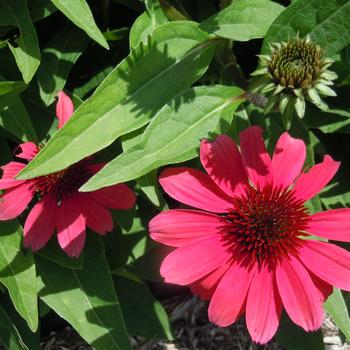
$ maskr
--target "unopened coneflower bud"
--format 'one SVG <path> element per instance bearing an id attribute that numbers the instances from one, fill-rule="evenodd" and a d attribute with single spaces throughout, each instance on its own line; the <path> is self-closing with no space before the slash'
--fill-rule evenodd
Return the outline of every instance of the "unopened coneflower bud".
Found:
<path id="1" fill-rule="evenodd" d="M 286 42 L 270 44 L 271 55 L 260 55 L 261 66 L 252 75 L 256 77 L 253 80 L 251 91 L 265 94 L 268 99 L 265 109 L 266 114 L 273 109 L 278 108 L 282 114 L 285 127 L 289 127 L 295 110 L 299 118 L 303 118 L 305 113 L 305 100 L 309 100 L 321 109 L 327 109 L 326 103 L 321 99 L 320 95 L 329 96 L 335 96 L 336 94 L 330 87 L 338 76 L 327 68 L 334 62 L 331 59 L 324 57 L 324 52 L 321 47 L 311 41 L 309 37 L 303 38 L 296 37 Z"/>

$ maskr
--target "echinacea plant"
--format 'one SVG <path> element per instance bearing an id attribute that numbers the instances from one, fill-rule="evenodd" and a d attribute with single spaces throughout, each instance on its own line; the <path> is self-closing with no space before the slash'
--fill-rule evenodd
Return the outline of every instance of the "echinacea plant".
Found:
<path id="1" fill-rule="evenodd" d="M 0 220 L 11 220 L 22 214 L 35 197 L 37 199 L 36 203 L 30 211 L 26 219 L 24 227 L 24 246 L 36 251 L 44 247 L 57 229 L 58 243 L 69 256 L 76 257 L 80 255 L 85 243 L 86 233 L 86 226 L 99 234 L 104 235 L 113 229 L 113 219 L 109 209 L 127 210 L 133 207 L 135 203 L 135 193 L 124 184 L 119 184 L 88 193 L 78 193 L 79 188 L 90 178 L 103 167 L 104 163 L 92 163 L 93 157 L 89 157 L 65 169 L 55 173 L 26 180 L 16 180 L 18 173 L 25 168 L 26 163 L 15 161 L 2 166 L 3 174 L 0 180 L 0 189 L 5 191 L 0 197 Z M 74 110 L 73 103 L 64 92 L 59 92 L 56 111 L 59 129 L 68 121 Z M 19 146 L 20 152 L 15 156 L 29 163 L 39 151 L 39 147 L 30 141 Z"/>
<path id="2" fill-rule="evenodd" d="M 322 100 L 321 96 L 336 96 L 335 91 L 331 88 L 333 81 L 337 78 L 337 74 L 328 69 L 334 61 L 326 57 L 321 47 L 310 40 L 307 35 L 304 39 L 297 36 L 286 42 L 276 43 L 270 44 L 271 55 L 260 55 L 261 66 L 251 75 L 259 77 L 253 83 L 253 91 L 265 94 L 268 98 L 265 110 L 266 114 L 275 108 L 282 113 L 285 127 L 289 128 L 294 112 L 295 111 L 299 118 L 304 118 L 307 99 L 318 107 L 322 109 L 327 109 L 326 103 Z"/>
<path id="3" fill-rule="evenodd" d="M 306 155 L 306 146 L 302 140 L 293 138 L 286 132 L 279 137 L 272 159 L 264 147 L 261 127 L 253 126 L 240 133 L 240 152 L 232 139 L 225 135 L 220 135 L 214 141 L 202 140 L 200 147 L 200 159 L 206 173 L 190 168 L 168 168 L 161 173 L 159 181 L 165 192 L 176 200 L 195 209 L 176 209 L 164 211 L 151 220 L 149 224 L 150 235 L 155 241 L 177 248 L 163 260 L 160 271 L 166 282 L 190 286 L 193 293 L 210 301 L 208 313 L 210 320 L 220 326 L 229 326 L 245 313 L 248 330 L 255 342 L 264 344 L 271 339 L 277 330 L 282 309 L 284 308 L 292 321 L 307 331 L 317 330 L 323 322 L 323 303 L 331 293 L 334 286 L 350 291 L 350 252 L 333 244 L 310 239 L 312 235 L 335 240 L 350 241 L 349 222 L 350 209 L 334 209 L 310 215 L 304 204 L 319 193 L 334 176 L 340 165 L 328 155 L 306 173 L 302 171 Z"/>

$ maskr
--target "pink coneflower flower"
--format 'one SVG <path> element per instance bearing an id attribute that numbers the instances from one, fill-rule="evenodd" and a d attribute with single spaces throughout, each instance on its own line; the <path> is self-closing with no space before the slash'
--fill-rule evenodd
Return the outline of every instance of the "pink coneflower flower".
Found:
<path id="1" fill-rule="evenodd" d="M 125 184 L 119 184 L 88 193 L 77 192 L 79 188 L 91 177 L 105 165 L 103 164 L 93 164 L 91 156 L 61 171 L 29 180 L 15 180 L 16 175 L 27 165 L 21 162 L 11 162 L 2 167 L 3 173 L 0 183 L 0 189 L 5 191 L 0 197 L 0 220 L 8 220 L 16 218 L 24 211 L 34 198 L 38 198 L 37 202 L 30 211 L 24 226 L 24 245 L 36 251 L 44 247 L 56 229 L 59 244 L 69 256 L 78 257 L 85 245 L 86 226 L 102 236 L 113 229 L 113 220 L 109 208 L 126 210 L 134 207 L 136 196 Z M 60 91 L 56 111 L 58 122 L 58 128 L 62 127 L 72 114 L 74 110 L 72 100 L 64 93 Z M 40 150 L 33 142 L 27 142 L 19 146 L 21 152 L 15 156 L 30 162 Z"/>
<path id="2" fill-rule="evenodd" d="M 254 126 L 240 133 L 240 153 L 235 143 L 228 136 L 222 135 L 212 142 L 203 139 L 200 146 L 200 160 L 207 173 L 188 168 L 168 168 L 160 175 L 160 182 L 164 190 L 174 199 L 199 210 L 183 209 L 164 211 L 151 220 L 149 225 L 151 236 L 154 240 L 177 248 L 164 259 L 160 271 L 166 282 L 190 286 L 192 291 L 204 299 L 210 300 L 208 313 L 210 320 L 220 326 L 229 326 L 245 313 L 247 327 L 254 341 L 264 344 L 272 338 L 278 327 L 282 306 L 293 321 L 307 331 L 319 329 L 323 320 L 323 302 L 330 294 L 333 286 L 350 291 L 350 253 L 334 244 L 309 239 L 311 234 L 334 240 L 350 241 L 350 209 L 336 209 L 310 215 L 303 204 L 323 189 L 339 168 L 339 164 L 326 154 L 322 162 L 314 166 L 306 173 L 302 172 L 307 150 L 303 141 L 292 137 L 286 132 L 279 138 L 272 159 L 267 152 L 263 141 L 261 128 Z"/>

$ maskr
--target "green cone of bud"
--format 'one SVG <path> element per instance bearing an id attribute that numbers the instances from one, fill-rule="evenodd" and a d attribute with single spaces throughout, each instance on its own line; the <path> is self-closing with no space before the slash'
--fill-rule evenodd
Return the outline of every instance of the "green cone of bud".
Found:
<path id="1" fill-rule="evenodd" d="M 321 109 L 328 109 L 326 103 L 322 100 L 321 96 L 336 96 L 336 93 L 332 89 L 333 81 L 337 78 L 336 74 L 328 69 L 333 62 L 331 59 L 324 57 L 324 51 L 307 37 L 302 39 L 297 36 L 287 42 L 277 43 L 270 45 L 271 55 L 260 55 L 261 66 L 253 74 L 254 78 L 252 82 L 252 92 L 258 92 L 265 95 L 268 99 L 265 108 L 266 113 L 274 109 L 278 108 L 282 114 L 285 127 L 289 128 L 294 112 L 302 119 L 305 112 L 305 101 L 309 100 Z"/>

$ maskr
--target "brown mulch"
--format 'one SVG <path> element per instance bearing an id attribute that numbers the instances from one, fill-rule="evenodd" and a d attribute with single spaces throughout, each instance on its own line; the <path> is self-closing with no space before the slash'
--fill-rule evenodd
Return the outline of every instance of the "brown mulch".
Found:
<path id="1" fill-rule="evenodd" d="M 163 303 L 170 316 L 176 341 L 171 343 L 162 340 L 156 339 L 149 340 L 136 337 L 132 337 L 131 341 L 135 350 L 284 350 L 274 339 L 263 347 L 253 343 L 247 331 L 243 320 L 224 328 L 217 327 L 208 321 L 207 314 L 207 303 L 201 301 L 195 297 L 185 297 L 181 296 L 168 299 Z M 57 333 L 51 333 L 47 338 L 42 340 L 42 350 L 94 350 L 89 346 L 79 337 L 75 331 L 70 328 L 67 328 Z M 327 317 L 322 328 L 326 346 L 326 350 L 350 350 L 350 346 L 342 342 L 337 328 L 331 320 Z"/>

